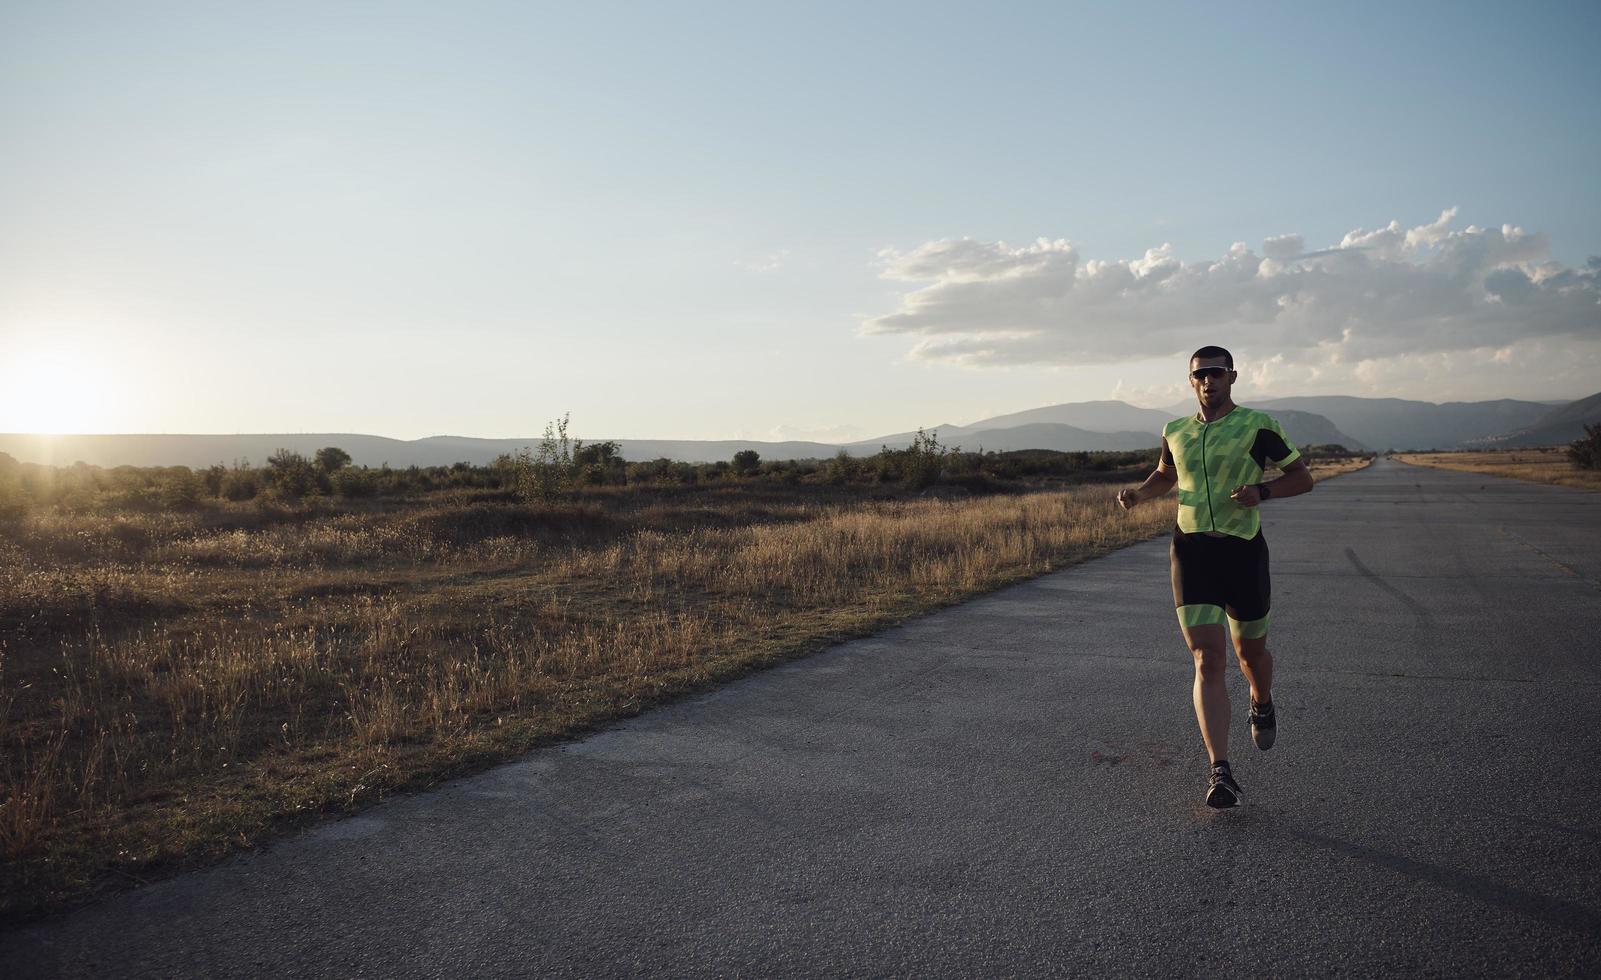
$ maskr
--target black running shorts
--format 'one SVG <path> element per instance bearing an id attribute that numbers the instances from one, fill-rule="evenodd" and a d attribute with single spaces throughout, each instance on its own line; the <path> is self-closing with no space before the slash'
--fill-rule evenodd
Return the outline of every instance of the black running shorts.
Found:
<path id="1" fill-rule="evenodd" d="M 1171 548 L 1171 572 L 1174 600 L 1181 626 L 1222 625 L 1226 614 L 1232 632 L 1238 637 L 1258 638 L 1266 635 L 1270 611 L 1269 552 L 1261 531 L 1248 540 L 1232 536 L 1213 537 L 1203 533 L 1184 533 L 1175 527 Z"/>

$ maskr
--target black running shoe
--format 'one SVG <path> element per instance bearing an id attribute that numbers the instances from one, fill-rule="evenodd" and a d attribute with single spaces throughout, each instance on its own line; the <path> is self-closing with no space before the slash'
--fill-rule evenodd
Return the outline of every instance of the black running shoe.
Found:
<path id="1" fill-rule="evenodd" d="M 1248 715 L 1252 737 L 1255 744 L 1260 750 L 1267 750 L 1274 746 L 1276 738 L 1276 712 L 1272 702 L 1264 707 L 1253 701 Z"/>
<path id="2" fill-rule="evenodd" d="M 1233 807 L 1238 803 L 1242 795 L 1240 788 L 1235 781 L 1227 764 L 1223 763 L 1212 768 L 1209 778 L 1208 789 L 1205 801 L 1208 806 L 1219 809 Z"/>

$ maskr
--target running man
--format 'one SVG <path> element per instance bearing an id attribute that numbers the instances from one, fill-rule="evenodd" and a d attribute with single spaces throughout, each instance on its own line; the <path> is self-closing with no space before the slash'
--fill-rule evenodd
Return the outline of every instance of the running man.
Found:
<path id="1" fill-rule="evenodd" d="M 1205 802 L 1216 809 L 1235 806 L 1242 794 L 1227 762 L 1231 708 L 1225 681 L 1226 654 L 1224 624 L 1226 618 L 1241 669 L 1251 691 L 1249 722 L 1254 742 L 1262 751 L 1273 747 L 1277 718 L 1271 698 L 1273 659 L 1266 643 L 1270 614 L 1269 558 L 1258 510 L 1260 501 L 1303 494 L 1313 489 L 1312 475 L 1276 420 L 1263 412 L 1236 406 L 1230 394 L 1237 377 L 1229 351 L 1209 345 L 1191 355 L 1189 377 L 1200 406 L 1197 414 L 1170 422 L 1164 428 L 1160 464 L 1140 487 L 1120 490 L 1116 501 L 1127 510 L 1179 487 L 1178 514 L 1171 549 L 1171 577 L 1178 619 L 1196 666 L 1192 700 L 1212 765 Z M 1284 472 L 1278 479 L 1258 483 L 1269 463 Z"/>

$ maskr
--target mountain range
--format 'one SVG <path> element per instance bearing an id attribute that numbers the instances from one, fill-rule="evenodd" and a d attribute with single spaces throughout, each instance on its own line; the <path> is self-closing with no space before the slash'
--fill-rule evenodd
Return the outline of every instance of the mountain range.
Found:
<path id="1" fill-rule="evenodd" d="M 1249 406 L 1271 411 L 1296 445 L 1337 444 L 1356 450 L 1505 447 L 1562 444 L 1582 436 L 1584 423 L 1601 423 L 1601 392 L 1587 398 L 1561 405 L 1513 400 L 1444 403 L 1345 396 L 1317 396 L 1250 401 Z M 184 465 L 195 468 L 245 459 L 259 466 L 280 447 L 309 456 L 324 446 L 339 446 L 359 465 L 426 466 L 464 462 L 480 464 L 539 442 L 539 438 L 501 439 L 443 436 L 404 440 L 354 433 L 215 435 L 57 435 L 0 434 L 0 451 L 20 461 L 64 465 L 79 461 L 102 466 Z M 1140 408 L 1118 400 L 1058 404 L 984 419 L 964 425 L 942 424 L 930 429 L 942 445 L 973 451 L 1052 449 L 1066 452 L 1145 449 L 1157 446 L 1164 423 L 1195 410 L 1192 401 L 1160 409 Z M 727 460 L 740 450 L 753 449 L 764 459 L 829 458 L 842 448 L 855 457 L 909 445 L 916 433 L 904 432 L 842 445 L 802 441 L 612 439 L 625 459 L 637 461 L 663 457 L 692 462 Z"/>
<path id="2" fill-rule="evenodd" d="M 1005 451 L 1023 449 L 1050 449 L 1068 452 L 1154 448 L 1160 444 L 1160 434 L 1168 421 L 1194 411 L 1193 405 L 1183 405 L 1172 411 L 1141 408 L 1119 401 L 1095 401 L 1049 406 L 991 418 L 964 426 L 944 424 L 931 429 L 942 445 L 955 446 L 971 451 Z M 1295 445 L 1338 444 L 1353 449 L 1369 448 L 1320 415 L 1302 411 L 1280 411 L 1274 413 Z M 899 433 L 844 445 L 852 455 L 872 454 L 884 445 L 897 448 L 910 444 L 915 433 Z"/>
<path id="3" fill-rule="evenodd" d="M 1261 402 L 1260 407 L 1273 412 L 1290 409 L 1323 415 L 1368 447 L 1375 449 L 1397 449 L 1460 448 L 1474 441 L 1524 428 L 1551 411 L 1550 404 L 1504 399 L 1490 401 L 1437 403 L 1389 398 L 1374 399 L 1345 396 L 1313 396 L 1272 399 Z"/>
<path id="4" fill-rule="evenodd" d="M 1587 398 L 1554 408 L 1525 427 L 1491 439 L 1475 440 L 1471 444 L 1488 448 L 1506 448 L 1558 444 L 1570 442 L 1585 436 L 1585 426 L 1601 423 L 1601 392 Z"/>

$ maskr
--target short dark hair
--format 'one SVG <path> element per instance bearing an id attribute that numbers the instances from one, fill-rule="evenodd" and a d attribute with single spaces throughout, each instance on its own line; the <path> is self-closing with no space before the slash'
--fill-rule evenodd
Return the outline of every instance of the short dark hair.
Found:
<path id="1" fill-rule="evenodd" d="M 1233 370 L 1233 361 L 1231 353 L 1225 348 L 1208 345 L 1195 351 L 1190 360 L 1221 358 L 1225 359 L 1226 365 L 1229 370 Z"/>

